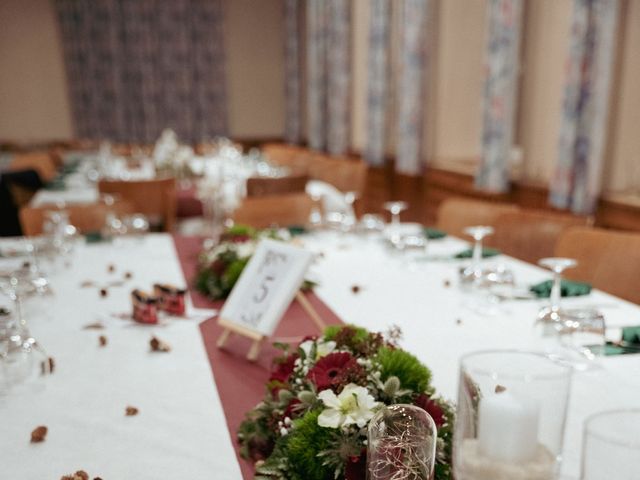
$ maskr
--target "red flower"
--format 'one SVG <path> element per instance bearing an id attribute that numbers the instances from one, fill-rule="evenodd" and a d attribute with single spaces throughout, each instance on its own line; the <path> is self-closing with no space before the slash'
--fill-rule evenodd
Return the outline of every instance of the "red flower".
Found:
<path id="1" fill-rule="evenodd" d="M 297 398 L 293 398 L 288 405 L 284 412 L 283 417 L 295 418 L 294 417 L 294 412 L 295 406 L 301 403 Z"/>
<path id="2" fill-rule="evenodd" d="M 286 383 L 294 369 L 295 362 L 298 357 L 297 352 L 288 356 L 281 362 L 277 363 L 275 368 L 272 371 L 269 381 L 278 381 L 284 383 Z"/>
<path id="3" fill-rule="evenodd" d="M 317 387 L 319 391 L 338 386 L 344 378 L 342 374 L 347 370 L 357 368 L 361 368 L 351 354 L 346 352 L 336 352 L 328 355 L 318 360 L 315 366 L 309 372 L 307 376 Z"/>
<path id="4" fill-rule="evenodd" d="M 425 410 L 433 419 L 437 428 L 440 428 L 444 424 L 446 420 L 444 411 L 442 407 L 434 400 L 422 392 L 416 399 L 415 405 Z"/>

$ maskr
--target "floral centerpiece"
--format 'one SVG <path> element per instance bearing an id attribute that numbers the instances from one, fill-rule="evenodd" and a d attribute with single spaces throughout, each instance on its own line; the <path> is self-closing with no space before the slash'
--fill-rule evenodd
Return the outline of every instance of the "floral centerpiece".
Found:
<path id="1" fill-rule="evenodd" d="M 394 329 L 387 337 L 352 326 L 330 326 L 320 338 L 307 338 L 293 351 L 281 344 L 284 354 L 275 360 L 264 400 L 248 413 L 238 432 L 242 456 L 256 461 L 256 479 L 323 480 L 343 478 L 350 480 L 364 480 L 366 476 L 366 444 L 368 423 L 377 411 L 385 405 L 404 403 L 417 405 L 427 411 L 434 420 L 438 430 L 437 453 L 435 479 L 440 480 L 451 478 L 451 454 L 454 414 L 452 406 L 437 395 L 430 383 L 431 372 L 412 355 L 396 346 L 400 331 Z"/>
<path id="2" fill-rule="evenodd" d="M 213 247 L 200 253 L 198 261 L 198 269 L 195 280 L 195 286 L 197 290 L 214 300 L 225 299 L 231 291 L 254 252 L 261 238 L 269 238 L 284 241 L 289 241 L 292 235 L 289 229 L 268 229 L 258 230 L 248 226 L 237 225 L 228 229 L 221 235 L 219 243 Z M 305 281 L 302 288 L 307 290 L 313 286 L 313 282 Z"/>

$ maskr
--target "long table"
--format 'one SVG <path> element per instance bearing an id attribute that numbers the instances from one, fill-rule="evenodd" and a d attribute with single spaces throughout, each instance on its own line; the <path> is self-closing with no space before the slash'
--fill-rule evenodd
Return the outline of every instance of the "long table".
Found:
<path id="1" fill-rule="evenodd" d="M 12 478 L 52 478 L 81 468 L 104 478 L 184 478 L 252 478 L 252 465 L 234 455 L 235 431 L 245 412 L 261 399 L 274 350 L 266 347 L 254 365 L 244 359 L 248 342 L 236 338 L 224 352 L 213 346 L 220 332 L 214 319 L 199 323 L 209 313 L 193 309 L 190 319 L 170 320 L 160 327 L 139 326 L 113 315 L 130 309 L 128 291 L 135 286 L 149 288 L 154 281 L 182 282 L 193 277 L 200 239 L 175 237 L 176 253 L 170 236 L 153 234 L 141 242 L 120 246 L 81 246 L 70 269 L 51 276 L 56 294 L 32 308 L 31 330 L 57 360 L 58 368 L 52 376 L 39 379 L 39 387 L 27 395 L 10 393 L 0 397 L 0 449 L 4 471 Z M 459 357 L 472 351 L 497 348 L 538 348 L 533 331 L 534 316 L 545 301 L 506 301 L 491 315 L 479 314 L 457 285 L 457 271 L 463 262 L 441 260 L 467 245 L 453 237 L 430 242 L 427 259 L 391 251 L 377 239 L 327 232 L 300 237 L 305 247 L 322 254 L 311 270 L 319 284 L 310 298 L 328 323 L 341 321 L 383 331 L 395 323 L 405 332 L 402 346 L 417 355 L 433 372 L 433 383 L 443 396 L 456 400 Z M 582 428 L 585 416 L 604 409 L 639 406 L 640 402 L 639 356 L 630 355 L 601 359 L 601 369 L 575 375 L 567 425 L 562 473 L 566 479 L 578 478 Z M 640 307 L 595 290 L 590 296 L 563 300 L 568 304 L 597 306 L 604 314 L 613 337 L 623 325 L 640 325 Z M 317 332 L 315 326 L 294 303 L 276 331 L 276 336 L 293 337 Z M 549 278 L 549 272 L 502 255 L 494 260 L 513 270 L 519 283 L 532 283 Z M 107 298 L 100 297 L 96 288 L 80 289 L 80 282 L 90 278 L 101 284 L 126 272 L 134 273 L 123 287 L 110 288 Z M 148 338 L 153 334 L 171 343 L 172 351 L 166 354 L 148 353 Z M 44 444 L 28 444 L 29 432 L 40 423 L 51 430 Z M 190 293 L 195 307 L 219 308 L 195 292 Z M 98 319 L 107 325 L 104 331 L 83 330 L 81 326 Z M 137 417 L 124 417 L 124 407 L 130 404 L 141 409 Z M 108 346 L 99 348 L 97 334 L 108 336 Z M 116 273 L 107 271 L 112 263 Z"/>

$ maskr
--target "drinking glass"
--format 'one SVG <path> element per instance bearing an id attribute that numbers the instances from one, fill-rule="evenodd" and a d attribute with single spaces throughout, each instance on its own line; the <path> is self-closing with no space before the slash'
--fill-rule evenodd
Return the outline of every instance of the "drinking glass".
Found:
<path id="1" fill-rule="evenodd" d="M 633 480 L 638 479 L 640 474 L 640 423 L 640 409 L 630 409 L 602 412 L 588 417 L 585 422 L 583 440 L 581 474 L 580 480 Z"/>
<path id="2" fill-rule="evenodd" d="M 482 264 L 482 259 L 483 247 L 482 243 L 484 238 L 494 233 L 494 229 L 489 226 L 472 226 L 464 229 L 464 233 L 470 236 L 474 239 L 474 244 L 472 252 L 472 257 L 471 264 L 461 271 L 461 286 L 476 286 L 481 283 L 483 275 Z"/>
<path id="3" fill-rule="evenodd" d="M 388 202 L 385 202 L 383 206 L 385 210 L 389 211 L 391 215 L 391 222 L 392 226 L 397 227 L 400 223 L 400 213 L 408 208 L 408 203 L 403 201 L 392 201 Z"/>
<path id="4" fill-rule="evenodd" d="M 342 219 L 342 231 L 347 232 L 351 231 L 355 227 L 356 221 L 356 216 L 354 206 L 355 202 L 357 198 L 357 192 L 352 191 L 348 191 L 343 194 L 343 198 L 345 206 L 345 210 Z"/>
<path id="5" fill-rule="evenodd" d="M 322 196 L 316 193 L 312 193 L 310 196 L 313 202 L 313 203 L 309 218 L 309 224 L 311 228 L 321 228 L 323 221 L 321 206 Z"/>
<path id="6" fill-rule="evenodd" d="M 525 479 L 552 480 L 557 478 L 561 457 L 568 401 L 570 394 L 572 370 L 569 366 L 558 364 L 542 354 L 513 350 L 474 352 L 461 358 L 458 403 L 453 447 L 454 473 L 457 480 Z"/>
<path id="7" fill-rule="evenodd" d="M 577 263 L 574 259 L 554 257 L 550 258 L 543 258 L 537 264 L 552 271 L 553 273 L 553 282 L 550 297 L 550 303 L 539 311 L 537 321 L 542 331 L 544 336 L 554 336 L 561 327 L 559 315 L 561 300 L 561 286 L 562 274 L 566 269 L 575 267 Z"/>
<path id="8" fill-rule="evenodd" d="M 387 407 L 383 407 L 371 420 L 368 427 L 367 467 L 369 480 L 432 480 L 434 472 L 437 436 L 436 426 L 430 415 L 424 410 L 414 405 L 397 404 Z"/>

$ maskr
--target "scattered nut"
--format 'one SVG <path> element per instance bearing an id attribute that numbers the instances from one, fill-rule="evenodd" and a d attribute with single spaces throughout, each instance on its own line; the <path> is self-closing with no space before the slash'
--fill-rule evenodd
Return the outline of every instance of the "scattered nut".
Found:
<path id="1" fill-rule="evenodd" d="M 45 426 L 37 426 L 31 433 L 31 443 L 39 443 L 44 441 L 48 431 L 48 428 Z"/>
<path id="2" fill-rule="evenodd" d="M 101 297 L 105 298 L 108 294 L 108 292 L 106 288 L 101 288 L 99 292 Z"/>
<path id="3" fill-rule="evenodd" d="M 361 288 L 361 287 L 357 285 L 353 285 L 351 288 L 352 293 L 357 294 L 360 292 Z"/>
<path id="4" fill-rule="evenodd" d="M 55 366 L 55 362 L 53 358 L 54 357 L 49 357 L 45 360 L 41 361 L 41 375 L 44 375 L 53 373 Z"/>
<path id="5" fill-rule="evenodd" d="M 106 336 L 102 335 L 100 335 L 99 338 L 99 345 L 100 347 L 104 347 L 107 345 L 108 341 Z"/>
<path id="6" fill-rule="evenodd" d="M 138 408 L 131 406 L 127 406 L 125 411 L 125 415 L 128 416 L 134 416 L 138 414 L 139 412 Z"/>
<path id="7" fill-rule="evenodd" d="M 459 318 L 457 319 L 456 320 L 456 325 L 460 325 L 464 322 L 461 321 L 463 320 Z"/>
<path id="8" fill-rule="evenodd" d="M 501 385 L 496 385 L 495 389 L 495 393 L 498 394 L 503 392 L 506 391 L 506 387 Z"/>
<path id="9" fill-rule="evenodd" d="M 161 340 L 154 336 L 150 339 L 150 343 L 151 351 L 156 352 L 169 352 L 171 349 L 169 345 Z"/>
<path id="10" fill-rule="evenodd" d="M 86 281 L 81 282 L 80 287 L 83 288 L 88 288 L 94 286 L 95 284 L 93 281 L 89 280 L 84 280 Z"/>
<path id="11" fill-rule="evenodd" d="M 103 324 L 100 322 L 96 322 L 94 323 L 86 324 L 83 328 L 83 329 L 88 330 L 101 330 L 105 328 L 104 324 Z"/>
<path id="12" fill-rule="evenodd" d="M 445 288 L 449 288 L 451 285 L 451 281 L 447 279 L 448 280 L 445 280 L 443 284 Z"/>
<path id="13" fill-rule="evenodd" d="M 109 273 L 113 273 L 115 270 L 115 266 L 114 264 L 110 264 L 108 267 L 108 271 Z"/>
<path id="14" fill-rule="evenodd" d="M 60 480 L 89 480 L 89 476 L 85 471 L 81 470 L 77 471 L 73 474 L 68 475 L 64 475 Z"/>
<path id="15" fill-rule="evenodd" d="M 134 276 L 133 275 L 131 272 L 127 271 L 126 273 L 125 271 L 124 278 L 126 279 L 130 279 Z"/>

